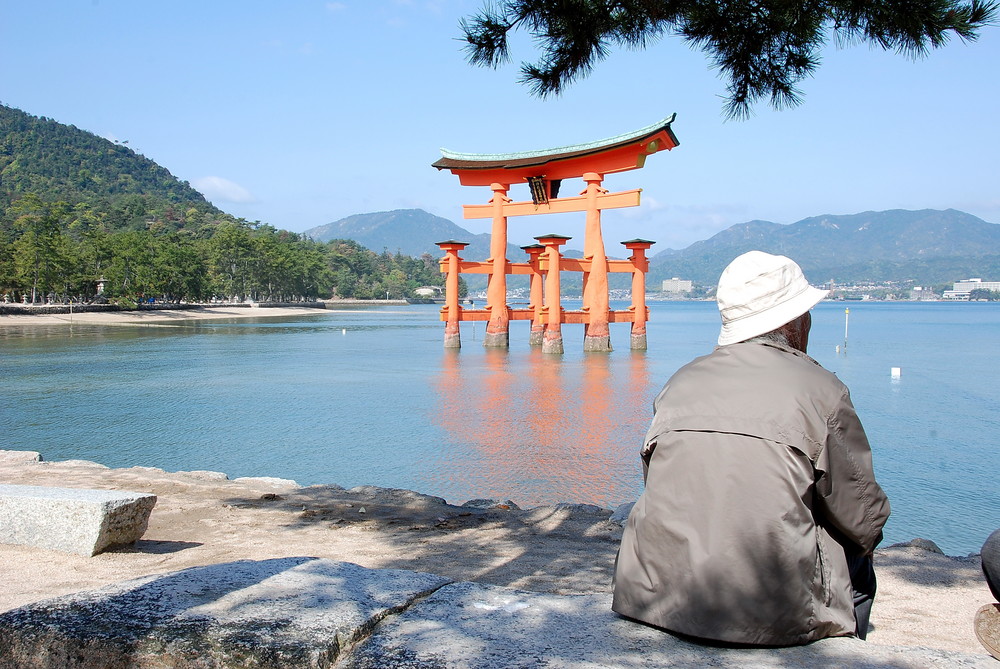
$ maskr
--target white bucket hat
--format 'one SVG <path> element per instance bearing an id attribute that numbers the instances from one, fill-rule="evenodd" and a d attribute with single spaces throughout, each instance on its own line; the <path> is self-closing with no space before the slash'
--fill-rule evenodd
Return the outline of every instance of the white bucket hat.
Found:
<path id="1" fill-rule="evenodd" d="M 750 251 L 739 256 L 728 265 L 720 277 L 717 290 L 717 302 L 722 320 L 722 326 L 718 342 L 719 346 L 737 343 L 774 330 L 804 314 L 827 295 L 829 291 L 813 288 L 805 278 L 799 266 L 788 257 L 756 251 Z"/>

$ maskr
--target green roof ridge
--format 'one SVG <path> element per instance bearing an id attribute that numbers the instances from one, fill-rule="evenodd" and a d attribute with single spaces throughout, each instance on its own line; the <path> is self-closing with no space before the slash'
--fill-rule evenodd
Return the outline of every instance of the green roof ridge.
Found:
<path id="1" fill-rule="evenodd" d="M 513 160 L 529 158 L 553 154 L 559 154 L 590 150 L 601 146 L 621 143 L 653 133 L 668 126 L 674 121 L 676 114 L 671 114 L 658 122 L 637 130 L 604 139 L 581 144 L 559 147 L 550 149 L 497 154 L 458 153 L 441 147 L 440 152 L 444 158 L 455 160 L 490 161 Z"/>

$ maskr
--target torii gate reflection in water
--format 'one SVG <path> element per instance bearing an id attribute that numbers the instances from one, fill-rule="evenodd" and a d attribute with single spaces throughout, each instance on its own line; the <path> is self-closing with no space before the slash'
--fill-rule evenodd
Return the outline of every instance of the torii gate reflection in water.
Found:
<path id="1" fill-rule="evenodd" d="M 463 205 L 465 219 L 492 218 L 490 258 L 484 262 L 464 261 L 458 254 L 468 243 L 450 240 L 437 243 L 446 252 L 440 267 L 446 275 L 446 302 L 440 318 L 446 322 L 444 347 L 460 348 L 460 321 L 487 321 L 484 347 L 509 347 L 509 320 L 531 320 L 531 345 L 541 345 L 543 353 L 563 353 L 561 323 L 583 323 L 585 327 L 584 351 L 611 351 L 609 322 L 631 322 L 631 349 L 646 349 L 646 334 L 645 273 L 649 270 L 646 252 L 654 242 L 640 239 L 621 242 L 633 253 L 628 260 L 607 260 L 601 228 L 601 210 L 639 206 L 641 189 L 610 193 L 601 186 L 606 174 L 642 168 L 647 156 L 680 144 L 671 129 L 674 114 L 658 123 L 636 131 L 596 142 L 542 151 L 505 154 L 459 154 L 442 149 L 442 157 L 432 165 L 456 173 L 462 185 L 490 187 L 494 194 L 487 205 Z M 528 263 L 512 263 L 506 258 L 508 217 L 513 216 L 586 211 L 583 259 L 564 258 L 558 248 L 570 238 L 553 233 L 536 237 L 539 243 L 523 247 L 529 257 Z M 486 310 L 464 309 L 459 301 L 459 273 L 488 273 Z M 608 272 L 630 272 L 632 276 L 632 303 L 627 311 L 613 311 L 609 307 Z M 583 272 L 583 298 L 581 311 L 565 311 L 560 301 L 560 271 Z M 508 274 L 530 275 L 530 303 L 528 309 L 511 309 L 506 300 Z M 581 176 L 587 187 L 576 197 L 558 198 L 562 180 Z M 514 203 L 507 195 L 512 184 L 528 183 L 533 200 Z"/>

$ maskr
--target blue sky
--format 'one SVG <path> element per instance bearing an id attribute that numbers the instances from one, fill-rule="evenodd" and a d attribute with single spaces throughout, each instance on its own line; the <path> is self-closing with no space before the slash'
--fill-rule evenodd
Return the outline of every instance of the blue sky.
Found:
<path id="1" fill-rule="evenodd" d="M 827 47 L 817 76 L 801 83 L 805 104 L 779 113 L 760 105 L 751 120 L 726 122 L 722 115 L 724 87 L 705 56 L 673 37 L 644 51 L 618 51 L 559 98 L 538 101 L 518 82 L 518 62 L 535 57 L 528 39 L 516 40 L 511 66 L 494 71 L 467 65 L 460 47 L 458 21 L 479 9 L 479 0 L 200 1 L 178 0 L 0 0 L 0 102 L 123 142 L 202 191 L 215 205 L 235 215 L 298 232 L 354 214 L 417 207 L 450 219 L 473 232 L 487 232 L 486 222 L 462 220 L 461 205 L 487 202 L 489 189 L 459 186 L 456 176 L 429 167 L 444 147 L 456 151 L 490 153 L 548 148 L 600 139 L 643 127 L 674 113 L 679 148 L 651 156 L 644 169 L 608 176 L 604 185 L 612 190 L 643 188 L 642 207 L 604 212 L 606 244 L 638 236 L 658 241 L 654 249 L 682 248 L 737 223 L 761 219 L 787 224 L 809 216 L 892 209 L 956 208 L 1000 224 L 1000 77 L 1000 28 L 986 28 L 976 44 L 957 41 L 919 61 L 861 46 Z M 530 243 L 534 235 L 556 232 L 582 239 L 582 216 L 511 218 L 511 242 Z"/>

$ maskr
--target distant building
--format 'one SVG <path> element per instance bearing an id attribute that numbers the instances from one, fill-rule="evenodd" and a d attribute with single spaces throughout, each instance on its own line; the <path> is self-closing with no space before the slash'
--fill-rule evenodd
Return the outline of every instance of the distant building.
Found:
<path id="1" fill-rule="evenodd" d="M 959 291 L 970 292 L 977 289 L 982 290 L 996 291 L 1000 290 L 1000 281 L 983 281 L 979 278 L 971 278 L 953 283 L 953 291 Z"/>
<path id="2" fill-rule="evenodd" d="M 979 278 L 971 278 L 953 283 L 953 289 L 944 291 L 942 297 L 947 300 L 969 300 L 972 291 L 976 290 L 995 291 L 1000 291 L 1000 281 L 983 281 Z"/>
<path id="3" fill-rule="evenodd" d="M 690 280 L 683 280 L 677 277 L 676 277 L 662 281 L 662 291 L 669 293 L 686 293 L 691 292 L 694 283 Z"/>

